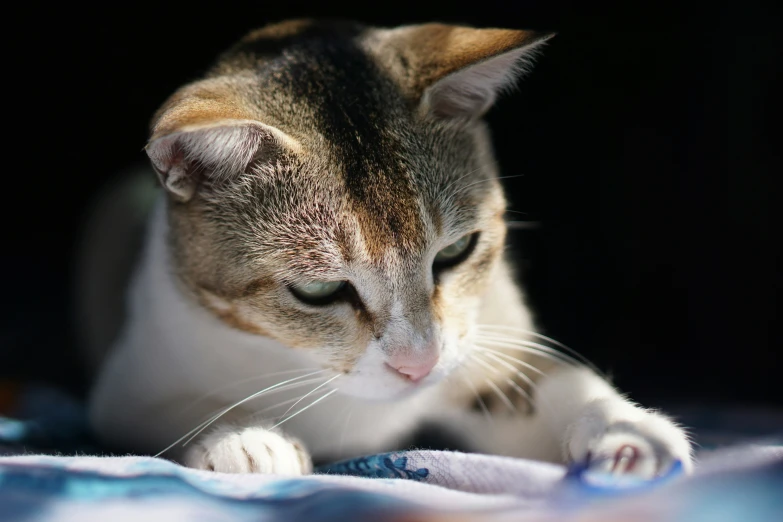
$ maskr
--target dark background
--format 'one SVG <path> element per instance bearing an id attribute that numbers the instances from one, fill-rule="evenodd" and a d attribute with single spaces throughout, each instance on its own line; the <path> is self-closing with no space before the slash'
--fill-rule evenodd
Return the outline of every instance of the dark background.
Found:
<path id="1" fill-rule="evenodd" d="M 485 0 L 463 4 L 370 3 L 354 8 L 346 2 L 214 3 L 212 8 L 131 5 L 116 10 L 46 9 L 6 19 L 7 30 L 18 35 L 7 45 L 4 75 L 6 128 L 3 212 L 2 271 L 5 277 L 0 347 L 0 377 L 45 380 L 80 394 L 85 388 L 69 321 L 71 256 L 86 206 L 97 190 L 120 170 L 142 160 L 149 116 L 181 84 L 197 77 L 217 54 L 251 28 L 288 17 L 319 16 L 348 17 L 383 25 L 431 21 L 559 31 L 515 95 L 504 97 L 489 115 L 503 175 L 525 174 L 506 183 L 517 219 L 536 221 L 540 228 L 512 233 L 522 276 L 544 329 L 614 374 L 617 384 L 634 398 L 653 405 L 678 402 L 783 405 L 783 388 L 778 363 L 781 344 L 781 243 L 780 176 L 783 171 L 780 142 L 772 137 L 781 122 L 773 107 L 781 93 L 782 18 L 773 3 L 713 1 L 697 12 L 659 8 L 654 11 L 576 6 L 583 3 Z"/>

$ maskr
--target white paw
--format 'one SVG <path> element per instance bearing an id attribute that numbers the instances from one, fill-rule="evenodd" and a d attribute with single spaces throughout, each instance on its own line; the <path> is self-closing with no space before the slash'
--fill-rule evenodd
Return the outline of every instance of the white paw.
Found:
<path id="1" fill-rule="evenodd" d="M 258 427 L 243 427 L 221 426 L 201 439 L 185 453 L 184 464 L 192 468 L 230 473 L 258 473 L 288 475 L 298 475 L 309 474 L 312 470 L 311 460 L 305 449 L 298 441 L 286 438 L 280 434 Z"/>
<path id="2" fill-rule="evenodd" d="M 629 403 L 608 399 L 595 401 L 588 404 L 582 416 L 569 429 L 566 440 L 566 450 L 570 461 L 587 463 L 590 469 L 617 474 L 629 474 L 644 478 L 651 478 L 666 473 L 677 461 L 681 462 L 685 472 L 690 472 L 692 468 L 691 445 L 685 432 L 662 414 L 641 409 Z"/>

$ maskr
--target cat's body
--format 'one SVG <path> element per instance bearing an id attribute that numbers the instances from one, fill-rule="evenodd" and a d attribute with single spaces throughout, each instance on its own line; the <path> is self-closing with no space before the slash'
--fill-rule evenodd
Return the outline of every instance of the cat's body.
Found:
<path id="1" fill-rule="evenodd" d="M 604 457 L 616 469 L 651 475 L 678 459 L 690 465 L 690 448 L 684 433 L 664 417 L 633 406 L 592 371 L 553 355 L 552 344 L 536 336 L 528 308 L 503 256 L 505 204 L 484 123 L 479 119 L 543 37 L 520 31 L 480 30 L 431 25 L 382 30 L 354 25 L 298 21 L 255 31 L 222 58 L 205 79 L 180 89 L 157 114 L 147 152 L 165 188 L 150 219 L 145 248 L 130 289 L 127 317 L 92 393 L 91 418 L 101 438 L 121 448 L 157 453 L 209 417 L 258 391 L 288 382 L 236 406 L 184 448 L 178 444 L 167 454 L 196 467 L 221 471 L 308 472 L 309 456 L 335 458 L 394 449 L 424 423 L 446 425 L 472 450 L 556 461 Z"/>

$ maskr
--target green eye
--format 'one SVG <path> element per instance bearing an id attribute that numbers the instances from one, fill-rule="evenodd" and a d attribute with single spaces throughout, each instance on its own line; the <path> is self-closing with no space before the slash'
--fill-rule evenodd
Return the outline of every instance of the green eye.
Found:
<path id="1" fill-rule="evenodd" d="M 458 262 L 457 260 L 467 252 L 473 243 L 474 234 L 469 234 L 462 237 L 455 242 L 449 245 L 438 252 L 435 257 L 435 263 L 447 263 Z"/>
<path id="2" fill-rule="evenodd" d="M 346 284 L 345 281 L 316 281 L 301 285 L 292 285 L 289 287 L 294 295 L 301 300 L 310 304 L 327 304 L 333 300 Z"/>

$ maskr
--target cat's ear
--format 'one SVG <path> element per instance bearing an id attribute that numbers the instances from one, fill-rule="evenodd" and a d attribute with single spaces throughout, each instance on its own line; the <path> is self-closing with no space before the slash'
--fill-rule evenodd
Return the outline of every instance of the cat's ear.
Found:
<path id="1" fill-rule="evenodd" d="M 200 184 L 206 181 L 220 181 L 248 171 L 251 166 L 270 159 L 281 152 L 298 148 L 298 143 L 280 130 L 252 119 L 252 115 L 240 112 L 227 96 L 214 96 L 214 92 L 207 95 L 202 91 L 190 90 L 175 96 L 160 110 L 153 123 L 152 136 L 145 150 L 164 188 L 176 199 L 183 202 L 190 200 Z"/>
<path id="2" fill-rule="evenodd" d="M 493 105 L 499 93 L 512 86 L 531 66 L 533 59 L 543 43 L 555 33 L 538 33 L 529 31 L 501 29 L 483 29 L 437 24 L 426 24 L 405 27 L 389 31 L 387 37 L 405 71 L 403 81 L 420 100 L 420 111 L 441 118 L 473 119 L 481 116 Z"/>

